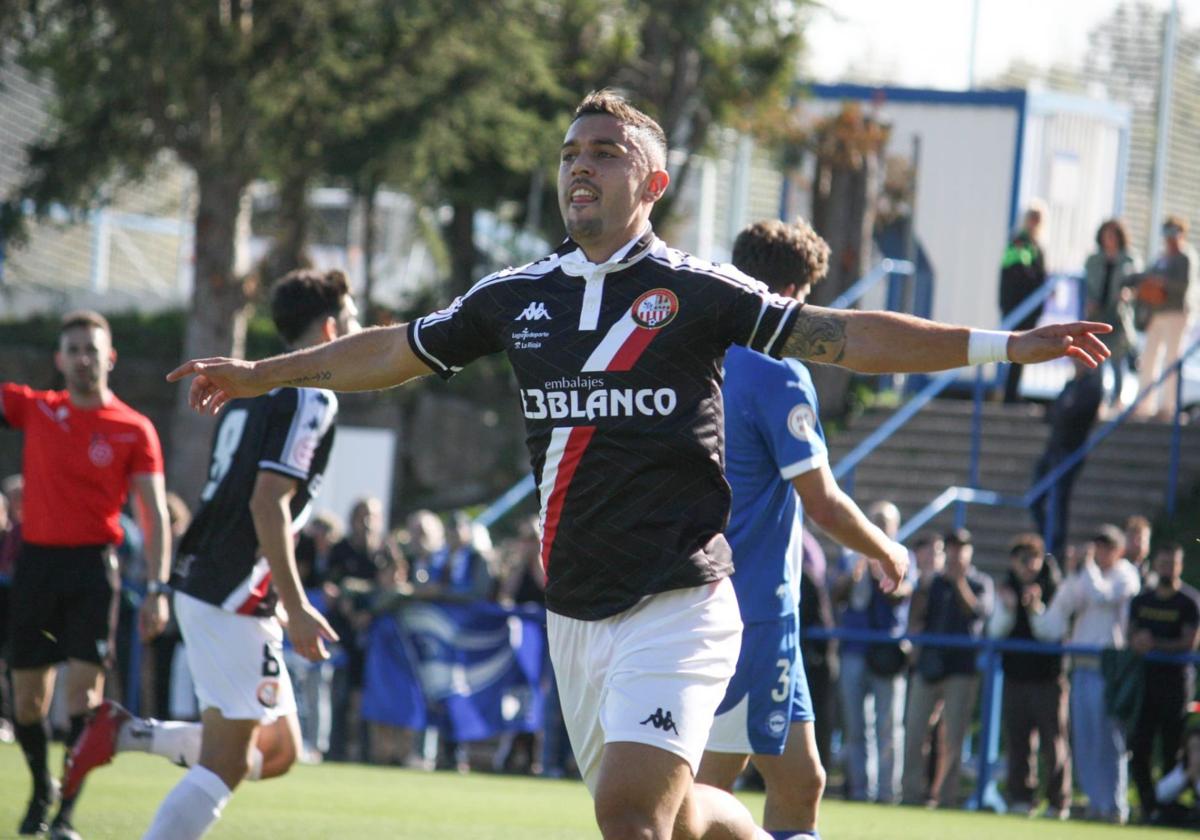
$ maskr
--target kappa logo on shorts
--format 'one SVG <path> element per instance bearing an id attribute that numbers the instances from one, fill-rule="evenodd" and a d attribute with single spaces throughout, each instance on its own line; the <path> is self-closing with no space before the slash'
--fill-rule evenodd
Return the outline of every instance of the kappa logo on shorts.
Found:
<path id="1" fill-rule="evenodd" d="M 256 695 L 259 702 L 266 708 L 273 708 L 278 704 L 279 686 L 279 681 L 274 679 L 268 679 L 262 681 L 257 688 Z"/>
<path id="2" fill-rule="evenodd" d="M 670 711 L 664 712 L 660 706 L 656 711 L 641 722 L 641 725 L 651 724 L 657 729 L 665 731 L 671 731 L 678 735 L 678 730 L 673 719 Z"/>

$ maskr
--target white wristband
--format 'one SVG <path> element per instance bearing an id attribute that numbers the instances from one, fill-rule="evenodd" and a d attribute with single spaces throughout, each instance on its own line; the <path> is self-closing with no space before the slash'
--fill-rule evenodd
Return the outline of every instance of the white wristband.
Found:
<path id="1" fill-rule="evenodd" d="M 993 362 L 1009 362 L 1007 347 L 1011 332 L 975 329 L 971 329 L 969 333 L 968 346 L 968 365 L 978 365 Z"/>

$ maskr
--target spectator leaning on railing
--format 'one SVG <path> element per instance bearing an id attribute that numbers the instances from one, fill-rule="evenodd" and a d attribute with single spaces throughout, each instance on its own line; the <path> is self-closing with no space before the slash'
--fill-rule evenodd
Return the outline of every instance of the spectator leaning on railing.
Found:
<path id="1" fill-rule="evenodd" d="M 1028 606 L 1034 633 L 1039 639 L 1108 648 L 1124 648 L 1129 603 L 1141 588 L 1137 571 L 1123 556 L 1124 534 L 1114 525 L 1101 525 L 1093 539 L 1094 557 L 1085 560 L 1079 570 L 1064 581 L 1047 608 L 1037 599 Z M 1073 656 L 1072 661 L 1070 711 L 1073 758 L 1079 783 L 1089 800 L 1088 813 L 1093 818 L 1124 822 L 1128 813 L 1126 795 L 1125 736 L 1117 720 L 1109 714 L 1105 699 L 1105 683 L 1096 656 Z"/>
<path id="2" fill-rule="evenodd" d="M 904 803 L 916 804 L 923 801 L 921 788 L 924 780 L 922 746 L 937 708 L 942 705 L 948 746 L 946 760 L 933 782 L 928 797 L 942 807 L 956 807 L 958 803 L 962 746 L 972 719 L 979 685 L 975 650 L 970 648 L 942 648 L 926 645 L 919 651 L 916 672 L 912 680 L 905 723 L 906 739 L 902 794 Z M 946 558 L 944 571 L 920 585 L 912 600 L 910 628 L 921 633 L 979 638 L 983 635 L 984 623 L 991 612 L 994 593 L 992 580 L 972 567 L 972 543 L 970 531 L 958 528 L 945 536 Z"/>
<path id="3" fill-rule="evenodd" d="M 1181 663 L 1147 661 L 1144 666 L 1140 712 L 1130 735 L 1131 773 L 1138 790 L 1143 822 L 1150 822 L 1154 818 L 1157 805 L 1152 770 L 1156 738 L 1161 738 L 1164 773 L 1178 751 L 1182 740 L 1188 701 L 1193 691 L 1194 674 L 1191 666 Z M 1173 654 L 1189 653 L 1195 650 L 1200 633 L 1200 610 L 1190 596 L 1181 591 L 1181 576 L 1183 568 L 1183 548 L 1178 542 L 1163 542 L 1155 550 L 1153 565 L 1158 578 L 1155 588 L 1145 590 L 1131 601 L 1129 618 L 1130 647 L 1139 654 L 1154 652 Z"/>
<path id="4" fill-rule="evenodd" d="M 1063 672 L 1063 656 L 1007 651 L 1001 656 L 1004 676 L 1003 725 L 1008 747 L 1007 768 L 1007 788 L 1010 812 L 1028 814 L 1037 800 L 1038 760 L 1031 747 L 1034 737 L 1038 740 L 1048 802 L 1047 816 L 1064 819 L 1068 816 L 1071 797 L 1071 766 L 1067 735 L 1067 687 Z M 989 621 L 989 636 L 999 639 L 1034 640 L 1029 611 L 1032 605 L 1053 599 L 1060 582 L 1059 571 L 1053 557 L 1045 556 L 1043 540 L 1035 533 L 1019 534 L 1012 542 L 1009 556 L 1010 566 L 997 589 L 996 607 Z"/>

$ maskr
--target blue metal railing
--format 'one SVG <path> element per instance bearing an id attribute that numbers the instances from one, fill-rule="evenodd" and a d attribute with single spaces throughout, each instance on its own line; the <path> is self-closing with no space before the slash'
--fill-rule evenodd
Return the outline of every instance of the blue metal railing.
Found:
<path id="1" fill-rule="evenodd" d="M 1200 350 L 1200 338 L 1190 345 L 1172 365 L 1168 366 L 1152 385 L 1138 394 L 1137 398 L 1119 414 L 1090 435 L 1082 445 L 1035 483 L 1030 489 L 1020 496 L 1006 495 L 970 487 L 950 486 L 905 522 L 896 539 L 904 541 L 953 503 L 1029 508 L 1070 470 L 1077 465 L 1124 422 L 1151 393 L 1161 388 L 1172 373 L 1179 372 L 1175 385 L 1177 391 L 1171 449 L 1171 459 L 1164 496 L 1166 510 L 1169 515 L 1175 512 L 1182 432 L 1182 369 L 1189 357 Z M 1053 509 L 1047 513 L 1048 527 L 1053 528 L 1054 515 Z M 1051 533 L 1044 536 L 1048 545 L 1055 534 Z"/>
<path id="2" fill-rule="evenodd" d="M 979 749 L 976 754 L 977 779 L 975 789 L 966 807 L 975 810 L 982 808 L 992 781 L 993 768 L 999 756 L 1003 681 L 1000 655 L 1005 652 L 1023 652 L 1053 655 L 1099 656 L 1105 650 L 1096 646 L 1073 644 L 1057 644 L 1020 639 L 959 636 L 936 634 L 913 634 L 893 635 L 885 631 L 838 628 L 807 627 L 802 632 L 802 638 L 877 643 L 892 643 L 903 640 L 927 647 L 973 649 L 979 653 L 978 670 L 981 676 Z M 1143 656 L 1148 661 L 1181 664 L 1200 664 L 1200 653 L 1178 654 L 1151 652 Z M 950 745 L 951 750 L 963 745 Z"/>
<path id="3" fill-rule="evenodd" d="M 855 305 L 867 294 L 886 278 L 891 284 L 888 291 L 889 304 L 903 298 L 899 283 L 915 274 L 915 266 L 911 261 L 885 258 L 829 304 L 828 308 L 844 309 Z M 490 527 L 536 489 L 533 474 L 527 474 L 487 507 L 475 520 L 485 527 Z"/>
<path id="4" fill-rule="evenodd" d="M 861 462 L 901 428 L 924 407 L 960 378 L 962 368 L 945 371 L 933 378 L 914 396 L 838 462 L 832 471 L 847 493 L 853 493 L 855 469 Z M 1027 298 L 1002 321 L 1001 329 L 1010 329 L 1039 307 L 1055 290 L 1061 278 L 1054 276 Z M 973 476 L 978 473 L 977 435 L 973 428 L 971 470 Z M 977 370 L 976 385 L 977 393 L 982 389 L 982 366 Z M 981 416 L 982 396 L 980 392 L 977 413 Z M 980 422 L 974 428 L 981 428 Z"/>

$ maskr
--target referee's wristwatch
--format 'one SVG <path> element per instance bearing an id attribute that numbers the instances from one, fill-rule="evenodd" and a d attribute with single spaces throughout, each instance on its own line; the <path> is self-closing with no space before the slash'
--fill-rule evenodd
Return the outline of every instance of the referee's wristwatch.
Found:
<path id="1" fill-rule="evenodd" d="M 170 595 L 172 591 L 171 587 L 168 583 L 158 580 L 152 580 L 147 582 L 146 591 L 146 595 Z"/>

